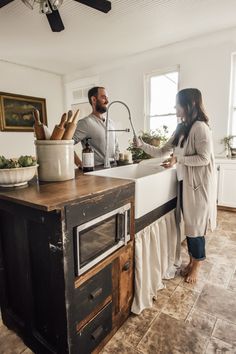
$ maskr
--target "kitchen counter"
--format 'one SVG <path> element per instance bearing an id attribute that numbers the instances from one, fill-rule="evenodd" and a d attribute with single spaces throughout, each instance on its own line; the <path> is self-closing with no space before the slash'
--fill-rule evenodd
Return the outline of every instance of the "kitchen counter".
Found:
<path id="1" fill-rule="evenodd" d="M 56 210 L 68 204 L 69 204 L 93 197 L 100 193 L 107 192 L 116 188 L 128 186 L 129 185 L 134 187 L 134 182 L 128 180 L 118 179 L 88 175 L 84 175 L 81 171 L 76 171 L 75 179 L 61 182 L 47 182 L 39 183 L 35 181 L 29 183 L 29 187 L 11 189 L 2 187 L 0 190 L 0 199 L 14 202 L 23 205 L 32 207 L 38 209 L 48 211 Z"/>
<path id="2" fill-rule="evenodd" d="M 217 156 L 219 157 L 215 157 L 215 162 L 218 163 L 236 163 L 236 158 L 221 157 Z"/>

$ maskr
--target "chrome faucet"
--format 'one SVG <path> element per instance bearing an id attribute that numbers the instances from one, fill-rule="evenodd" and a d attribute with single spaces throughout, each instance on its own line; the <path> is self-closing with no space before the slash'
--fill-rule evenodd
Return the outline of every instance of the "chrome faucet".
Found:
<path id="1" fill-rule="evenodd" d="M 109 122 L 108 117 L 110 107 L 115 103 L 119 103 L 125 106 L 128 112 L 130 122 L 133 133 L 135 138 L 137 138 L 137 136 L 136 134 L 132 123 L 130 110 L 126 103 L 125 103 L 121 101 L 117 100 L 110 103 L 107 108 L 106 117 L 106 121 L 105 140 L 105 153 L 104 164 L 104 168 L 110 168 L 109 151 L 109 136 L 108 132 L 111 131 L 115 131 L 119 132 L 123 131 L 126 132 L 130 132 L 130 130 L 129 128 L 121 130 L 109 130 L 108 127 Z"/>

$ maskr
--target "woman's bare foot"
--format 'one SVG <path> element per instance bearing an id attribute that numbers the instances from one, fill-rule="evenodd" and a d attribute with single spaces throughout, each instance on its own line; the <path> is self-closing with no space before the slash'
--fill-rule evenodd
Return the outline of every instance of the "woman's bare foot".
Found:
<path id="1" fill-rule="evenodd" d="M 184 277 L 187 276 L 187 275 L 191 270 L 193 262 L 193 260 L 191 256 L 190 255 L 190 259 L 188 265 L 185 267 L 180 271 L 180 275 Z"/>
<path id="2" fill-rule="evenodd" d="M 193 260 L 191 269 L 187 275 L 186 276 L 185 281 L 188 283 L 192 284 L 196 282 L 197 281 L 197 277 L 200 265 L 201 262 L 197 260 Z"/>
<path id="3" fill-rule="evenodd" d="M 182 269 L 181 268 L 180 275 L 184 277 L 188 275 L 188 273 L 191 271 L 192 265 L 191 261 L 187 266 Z"/>

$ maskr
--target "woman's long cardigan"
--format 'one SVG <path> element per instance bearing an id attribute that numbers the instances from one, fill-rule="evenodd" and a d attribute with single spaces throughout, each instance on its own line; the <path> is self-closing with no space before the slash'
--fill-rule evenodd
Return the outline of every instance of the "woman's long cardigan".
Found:
<path id="1" fill-rule="evenodd" d="M 157 148 L 148 144 L 143 143 L 141 148 L 147 153 L 154 157 L 160 157 L 165 158 L 171 151 L 177 158 L 177 162 L 183 164 L 183 213 L 185 228 L 185 235 L 190 237 L 205 236 L 209 223 L 212 230 L 216 227 L 216 173 L 214 161 L 212 137 L 210 129 L 207 124 L 201 121 L 196 121 L 191 128 L 189 135 L 183 147 L 183 157 L 177 156 L 175 154 L 172 136 L 169 140 L 162 148 Z"/>

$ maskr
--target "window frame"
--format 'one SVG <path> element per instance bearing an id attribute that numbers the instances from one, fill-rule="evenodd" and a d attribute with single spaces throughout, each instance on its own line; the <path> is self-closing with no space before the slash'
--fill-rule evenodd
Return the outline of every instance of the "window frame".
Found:
<path id="1" fill-rule="evenodd" d="M 231 62 L 230 77 L 229 104 L 229 112 L 228 119 L 227 134 L 229 135 L 236 135 L 236 132 L 233 134 L 233 126 L 234 114 L 236 111 L 236 98 L 234 101 L 234 99 L 236 92 L 236 52 L 233 52 L 231 55 Z M 236 126 L 236 121 L 235 124 Z"/>
<path id="2" fill-rule="evenodd" d="M 155 70 L 144 75 L 144 129 L 150 131 L 150 121 L 152 117 L 156 117 L 161 116 L 159 117 L 175 115 L 177 114 L 171 113 L 159 115 L 155 115 L 151 116 L 150 113 L 150 109 L 151 103 L 150 98 L 151 100 L 151 78 L 155 76 L 159 76 L 167 74 L 173 72 L 178 72 L 178 80 L 177 91 L 179 91 L 180 73 L 180 65 L 175 65 L 177 66 L 174 66 L 162 69 Z"/>

